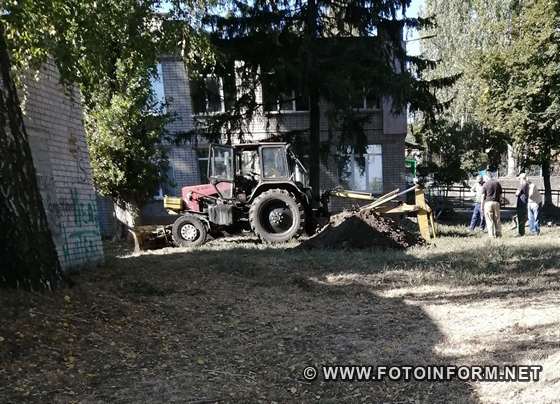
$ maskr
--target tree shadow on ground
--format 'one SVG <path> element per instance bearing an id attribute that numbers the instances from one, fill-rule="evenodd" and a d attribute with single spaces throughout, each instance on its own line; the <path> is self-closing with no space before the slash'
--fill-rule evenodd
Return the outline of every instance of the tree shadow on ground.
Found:
<path id="1" fill-rule="evenodd" d="M 337 365 L 408 365 L 453 364 L 454 359 L 435 355 L 434 348 L 443 337 L 437 326 L 421 308 L 407 304 L 402 299 L 382 297 L 360 284 L 327 284 L 297 264 L 287 269 L 285 260 L 278 261 L 279 249 L 233 249 L 228 250 L 180 252 L 168 255 L 142 255 L 117 260 L 110 269 L 92 275 L 91 282 L 114 283 L 109 288 L 123 300 L 129 300 L 136 305 L 136 310 L 149 310 L 155 307 L 166 315 L 157 319 L 159 333 L 145 332 L 139 327 L 130 333 L 128 344 L 142 347 L 146 358 L 157 356 L 164 377 L 156 372 L 149 377 L 134 374 L 118 375 L 97 386 L 93 399 L 119 398 L 124 401 L 155 400 L 249 402 L 264 400 L 311 402 L 453 402 L 478 403 L 474 389 L 468 383 L 456 380 L 447 382 L 419 381 L 325 381 L 321 375 L 313 383 L 303 379 L 302 372 L 306 366 Z M 155 339 L 168 341 L 168 352 L 162 352 Z M 134 386 L 128 389 L 113 390 L 109 385 Z M 139 357 L 138 368 L 146 366 Z M 307 257 L 304 252 L 295 257 Z"/>
<path id="2" fill-rule="evenodd" d="M 400 298 L 384 298 L 378 293 L 407 283 L 406 275 L 432 273 L 438 276 L 421 278 L 418 283 L 426 282 L 457 289 L 443 297 L 437 292 L 413 296 L 414 300 L 429 302 L 440 300 L 457 303 L 538 296 L 558 289 L 560 252 L 556 246 L 547 244 L 536 247 L 520 244 L 504 246 L 490 242 L 466 250 L 439 252 L 435 250 L 422 258 L 401 250 L 308 251 L 290 248 L 244 248 L 239 244 L 189 251 L 179 250 L 167 255 L 149 254 L 118 260 L 118 269 L 102 275 L 126 286 L 118 292 L 127 300 L 126 283 L 139 276 L 157 289 L 169 292 L 157 303 L 174 319 L 168 326 L 175 329 L 173 336 L 192 341 L 190 351 L 178 345 L 174 348 L 186 356 L 199 355 L 207 359 L 200 371 L 183 362 L 178 365 L 187 371 L 175 375 L 199 397 L 229 400 L 226 392 L 235 391 L 235 399 L 248 400 L 275 398 L 288 401 L 361 401 L 478 402 L 471 385 L 465 383 L 381 382 L 352 383 L 316 381 L 308 385 L 300 373 L 306 365 L 339 364 L 371 364 L 375 365 L 453 363 L 464 358 L 439 357 L 433 349 L 444 336 L 433 321 L 420 307 L 410 305 Z M 496 347 L 493 361 L 516 358 L 528 342 L 512 340 L 507 346 Z M 164 397 L 171 398 L 183 390 L 174 382 L 161 387 Z M 461 286 L 499 287 L 503 289 L 457 292 Z M 544 341 L 545 350 L 557 349 L 556 342 Z M 141 304 L 151 304 L 155 296 L 146 296 L 140 299 Z"/>
<path id="3" fill-rule="evenodd" d="M 319 276 L 327 263 L 316 262 L 314 255 L 274 249 L 235 248 L 227 250 L 201 250 L 162 255 L 148 254 L 110 260 L 105 268 L 75 275 L 76 286 L 49 296 L 10 294 L 0 296 L 0 315 L 10 319 L 2 335 L 5 340 L 0 347 L 0 358 L 5 367 L 0 385 L 0 395 L 13 402 L 63 402 L 73 400 L 89 402 L 249 402 L 274 400 L 280 402 L 453 402 L 478 403 L 474 389 L 467 382 L 391 381 L 325 381 L 322 376 L 310 383 L 301 375 L 305 366 L 338 365 L 408 365 L 453 364 L 454 359 L 437 355 L 433 348 L 444 338 L 438 327 L 421 308 L 406 304 L 402 299 L 382 297 L 361 284 L 327 284 Z M 318 267 L 305 267 L 308 262 L 315 262 Z M 32 394 L 25 391 L 32 385 Z"/>
<path id="4" fill-rule="evenodd" d="M 0 348 L 0 360 L 4 366 L 0 395 L 10 401 L 57 401 L 184 402 L 246 402 L 276 399 L 282 402 L 361 402 L 478 402 L 471 385 L 457 381 L 440 383 L 418 382 L 308 382 L 301 377 L 304 366 L 355 364 L 376 365 L 453 363 L 464 358 L 441 357 L 433 351 L 444 335 L 431 318 L 419 307 L 408 304 L 401 298 L 381 297 L 386 290 L 411 284 L 418 276 L 418 283 L 458 288 L 464 286 L 489 287 L 506 285 L 504 290 L 448 294 L 444 298 L 455 303 L 537 295 L 558 290 L 560 250 L 552 244 L 535 247 L 520 245 L 506 247 L 489 243 L 464 250 L 441 252 L 434 250 L 424 258 L 402 250 L 319 250 L 311 251 L 240 244 L 210 245 L 197 250 L 178 249 L 119 258 L 109 258 L 105 268 L 74 275 L 77 286 L 48 296 L 29 295 L 19 291 L 0 295 L 0 317 L 8 319 Z M 527 343 L 521 340 L 507 346 L 497 357 L 513 355 Z M 425 293 L 414 300 L 442 299 L 437 293 Z M 34 395 L 24 395 L 23 383 L 36 389 Z M 554 342 L 545 341 L 549 349 L 557 348 Z"/>

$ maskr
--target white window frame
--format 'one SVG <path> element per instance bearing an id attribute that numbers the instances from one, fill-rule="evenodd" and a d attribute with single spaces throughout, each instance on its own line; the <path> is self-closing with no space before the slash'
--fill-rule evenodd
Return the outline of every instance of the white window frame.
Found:
<path id="1" fill-rule="evenodd" d="M 290 89 L 291 101 L 292 109 L 282 109 L 282 104 L 286 104 L 286 102 L 281 102 L 280 97 L 275 100 L 275 109 L 271 110 L 266 110 L 264 106 L 264 94 L 265 96 L 263 83 L 261 82 L 260 86 L 261 90 L 261 102 L 264 112 L 268 114 L 289 113 L 293 114 L 294 113 L 309 113 L 309 107 L 305 110 L 297 110 L 296 93 L 295 89 Z M 267 75 L 272 75 L 272 73 L 267 73 Z"/>
<path id="2" fill-rule="evenodd" d="M 159 101 L 163 106 L 162 113 L 165 114 L 167 113 L 166 102 L 165 89 L 164 85 L 162 64 L 159 61 L 156 65 L 156 71 L 157 77 L 150 77 L 150 86 L 157 101 Z"/>
<path id="3" fill-rule="evenodd" d="M 383 148 L 382 144 L 367 144 L 368 152 L 362 155 L 365 160 L 365 166 L 363 172 L 357 159 L 357 155 L 350 150 L 345 156 L 348 160 L 346 162 L 350 167 L 351 177 L 346 179 L 342 178 L 342 171 L 339 175 L 339 180 L 344 183 L 348 184 L 348 186 L 354 190 L 375 193 L 383 193 Z M 370 177 L 369 166 L 369 157 L 376 156 L 380 158 L 381 162 L 380 166 L 381 170 L 378 177 L 373 178 L 380 178 L 380 187 L 377 189 L 359 189 L 360 187 L 355 184 L 356 175 L 365 176 L 365 181 L 366 187 L 374 180 Z"/>
<path id="4" fill-rule="evenodd" d="M 367 94 L 364 89 L 364 93 L 362 99 L 362 106 L 360 107 L 354 107 L 355 110 L 360 111 L 380 111 L 381 109 L 381 98 L 379 97 L 375 98 L 377 99 L 377 104 L 379 104 L 372 108 L 367 105 Z"/>
<path id="5" fill-rule="evenodd" d="M 209 102 L 208 97 L 205 97 L 205 111 L 196 113 L 193 113 L 193 116 L 203 117 L 204 116 L 210 116 L 218 114 L 225 112 L 224 96 L 223 81 L 221 77 L 218 76 L 208 75 L 202 80 L 204 80 L 205 92 L 206 90 L 206 80 L 211 79 L 217 79 L 219 91 L 220 103 L 220 111 L 216 111 L 208 112 L 209 106 Z M 190 88 L 191 94 L 192 94 L 192 88 Z M 190 86 L 190 81 L 189 82 L 189 88 Z M 192 100 L 192 95 L 191 96 L 191 102 Z"/>

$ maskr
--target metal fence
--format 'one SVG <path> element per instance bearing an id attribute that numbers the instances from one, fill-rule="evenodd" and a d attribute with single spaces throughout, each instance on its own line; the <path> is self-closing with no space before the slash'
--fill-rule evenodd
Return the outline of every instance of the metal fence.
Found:
<path id="1" fill-rule="evenodd" d="M 473 204 L 474 198 L 469 187 L 461 186 L 445 186 L 440 187 L 430 187 L 426 189 L 428 198 L 433 201 L 437 201 L 439 205 L 444 202 L 455 207 L 469 207 Z M 502 205 L 508 207 L 515 207 L 516 203 L 516 195 L 515 197 L 516 188 L 504 188 L 502 190 Z M 554 189 L 552 192 L 552 199 L 556 206 L 560 206 L 560 190 Z M 540 189 L 540 193 L 544 196 L 544 191 Z"/>

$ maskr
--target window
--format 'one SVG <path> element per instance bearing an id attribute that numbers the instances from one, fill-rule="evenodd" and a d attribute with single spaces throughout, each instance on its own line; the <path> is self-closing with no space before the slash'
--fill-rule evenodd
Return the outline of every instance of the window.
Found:
<path id="1" fill-rule="evenodd" d="M 276 97 L 271 93 L 267 93 L 263 86 L 263 102 L 264 110 L 269 112 L 274 111 L 286 112 L 303 111 L 309 111 L 309 106 L 308 99 L 305 97 L 296 95 L 296 92 L 293 90 L 281 93 Z"/>
<path id="2" fill-rule="evenodd" d="M 197 152 L 197 156 L 200 175 L 200 178 L 201 184 L 205 184 L 209 183 L 208 174 L 208 149 L 198 149 Z"/>
<path id="3" fill-rule="evenodd" d="M 264 177 L 267 178 L 275 178 L 288 177 L 288 171 L 285 151 L 285 147 L 262 147 L 262 154 Z"/>
<path id="4" fill-rule="evenodd" d="M 200 80 L 190 80 L 190 87 L 193 110 L 194 114 L 209 114 L 221 112 L 224 110 L 222 101 L 223 99 L 222 86 L 222 82 L 219 77 L 209 76 Z"/>
<path id="5" fill-rule="evenodd" d="M 348 153 L 341 157 L 341 162 L 339 176 L 342 185 L 346 188 L 359 191 L 363 191 L 375 193 L 383 192 L 382 161 L 382 145 L 368 145 L 366 152 L 363 156 L 355 155 L 350 147 Z M 363 158 L 363 166 L 360 164 L 361 156 Z"/>
<path id="6" fill-rule="evenodd" d="M 165 113 L 165 93 L 164 89 L 163 78 L 162 66 L 159 62 L 156 67 L 157 71 L 157 76 L 151 77 L 150 81 L 150 85 L 153 93 L 155 101 L 157 101 L 159 105 L 157 106 L 163 106 L 163 113 Z"/>
<path id="7" fill-rule="evenodd" d="M 261 176 L 259 163 L 258 150 L 256 149 L 254 150 L 243 150 L 240 156 L 239 175 L 245 176 L 249 175 L 250 176 Z"/>
<path id="8" fill-rule="evenodd" d="M 381 109 L 380 100 L 372 91 L 364 91 L 360 95 L 353 97 L 351 101 L 352 103 L 352 107 L 358 110 L 377 110 Z"/>
<path id="9" fill-rule="evenodd" d="M 293 89 L 280 90 L 272 83 L 273 77 L 271 73 L 268 80 L 264 80 L 262 84 L 262 98 L 264 111 L 270 112 L 275 111 L 287 112 L 300 111 L 309 111 L 309 101 L 307 97 L 303 96 L 300 92 Z"/>
<path id="10" fill-rule="evenodd" d="M 290 173 L 293 173 L 293 179 L 296 183 L 300 183 L 304 187 L 308 187 L 308 175 L 306 170 L 303 165 L 294 153 L 290 149 L 287 154 L 289 167 L 290 169 Z"/>
<path id="11" fill-rule="evenodd" d="M 213 146 L 211 150 L 212 150 L 211 161 L 211 177 L 213 178 L 231 181 L 233 180 L 233 152 L 231 147 L 219 146 Z"/>

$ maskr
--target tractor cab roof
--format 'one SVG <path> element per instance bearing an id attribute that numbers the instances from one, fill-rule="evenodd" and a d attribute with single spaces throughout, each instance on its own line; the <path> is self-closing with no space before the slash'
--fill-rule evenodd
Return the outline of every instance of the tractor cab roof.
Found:
<path id="1" fill-rule="evenodd" d="M 231 145 L 235 148 L 241 148 L 245 149 L 250 148 L 257 148 L 260 146 L 286 146 L 290 144 L 286 142 L 259 142 L 255 143 L 243 143 Z"/>

